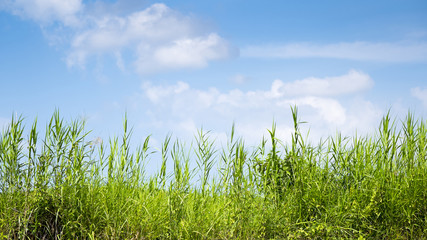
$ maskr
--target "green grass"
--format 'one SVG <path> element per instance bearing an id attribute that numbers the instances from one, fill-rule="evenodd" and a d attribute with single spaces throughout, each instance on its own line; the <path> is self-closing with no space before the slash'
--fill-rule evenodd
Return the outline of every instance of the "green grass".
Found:
<path id="1" fill-rule="evenodd" d="M 296 108 L 291 108 L 295 127 L 291 142 L 286 145 L 276 138 L 274 125 L 269 131 L 270 137 L 255 148 L 248 148 L 242 139 L 235 136 L 233 127 L 226 146 L 219 150 L 207 131 L 200 130 L 193 145 L 189 147 L 179 140 L 172 141 L 169 135 L 163 143 L 159 155 L 161 166 L 157 173 L 149 174 L 145 173 L 145 165 L 154 152 L 149 143 L 149 137 L 135 150 L 130 149 L 130 131 L 125 117 L 122 138 L 113 138 L 107 143 L 87 142 L 88 135 L 81 121 L 64 122 L 56 111 L 47 125 L 43 138 L 39 137 L 37 122 L 25 133 L 22 118 L 13 118 L 11 123 L 0 136 L 0 239 L 261 239 L 333 239 L 338 238 L 361 239 L 427 239 L 427 123 L 416 119 L 410 113 L 401 123 L 392 121 L 389 113 L 383 118 L 376 133 L 369 136 L 331 137 L 317 145 L 311 145 L 302 136 Z"/>

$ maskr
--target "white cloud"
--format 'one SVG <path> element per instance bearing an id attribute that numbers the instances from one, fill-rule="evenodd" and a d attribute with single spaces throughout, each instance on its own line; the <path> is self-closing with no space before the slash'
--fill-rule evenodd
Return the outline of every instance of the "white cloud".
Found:
<path id="1" fill-rule="evenodd" d="M 14 14 L 22 17 L 31 19 L 42 24 L 49 24 L 52 22 L 59 21 L 68 26 L 72 26 L 78 24 L 78 19 L 75 15 L 83 9 L 82 0 L 7 0 L 0 5 L 0 6 L 10 11 Z"/>
<path id="2" fill-rule="evenodd" d="M 154 103 L 157 103 L 172 94 L 178 94 L 190 88 L 188 84 L 183 82 L 179 82 L 175 85 L 166 86 L 151 86 L 153 85 L 147 82 L 142 86 L 145 91 L 145 93 L 149 100 Z"/>
<path id="3" fill-rule="evenodd" d="M 352 70 L 345 75 L 334 77 L 318 78 L 312 77 L 288 83 L 285 83 L 280 80 L 276 80 L 273 82 L 271 92 L 273 97 L 278 97 L 287 96 L 287 97 L 304 95 L 313 96 L 333 96 L 353 93 L 368 89 L 373 86 L 373 81 L 368 75 L 358 71 Z"/>
<path id="4" fill-rule="evenodd" d="M 309 106 L 316 110 L 318 115 L 320 116 L 322 120 L 327 122 L 331 124 L 342 125 L 346 122 L 346 110 L 337 100 L 329 98 L 312 97 L 306 97 L 295 99 L 290 100 L 286 100 L 280 103 L 280 105 L 285 106 L 295 105 L 298 106 L 305 106 L 303 105 Z"/>
<path id="5" fill-rule="evenodd" d="M 374 133 L 379 125 L 380 121 L 384 114 L 382 109 L 371 102 L 357 97 L 352 100 L 348 107 L 348 121 L 345 122 L 346 128 L 342 130 L 344 135 L 354 135 L 354 132 L 356 129 L 358 134 L 370 134 Z"/>
<path id="6" fill-rule="evenodd" d="M 272 120 L 276 120 L 279 137 L 288 141 L 293 128 L 290 106 L 297 105 L 300 111 L 300 118 L 308 123 L 304 129 L 311 128 L 310 135 L 315 139 L 333 134 L 338 130 L 346 134 L 353 134 L 357 128 L 360 132 L 366 133 L 379 123 L 381 112 L 375 105 L 357 95 L 347 94 L 367 89 L 364 87 L 356 87 L 351 91 L 345 90 L 347 101 L 342 101 L 332 97 L 338 93 L 318 95 L 310 95 L 306 92 L 290 96 L 280 93 L 283 89 L 274 87 L 279 81 L 274 81 L 270 89 L 253 91 L 243 91 L 236 89 L 224 92 L 214 88 L 204 90 L 192 88 L 189 84 L 181 82 L 171 85 L 155 85 L 151 83 L 143 83 L 141 96 L 131 101 L 140 101 L 135 108 L 140 109 L 145 109 L 147 116 L 141 121 L 142 126 L 160 130 L 165 129 L 172 131 L 179 136 L 186 136 L 190 139 L 193 137 L 195 130 L 203 125 L 204 129 L 215 130 L 219 137 L 229 132 L 232 122 L 236 122 L 236 133 L 241 136 L 251 144 L 258 144 L 263 135 L 267 137 L 267 129 L 271 129 Z M 291 86 L 297 85 L 300 81 L 295 81 L 287 84 Z M 340 85 L 332 81 L 333 86 Z M 339 77 L 327 78 L 330 79 L 338 79 Z"/>
<path id="7" fill-rule="evenodd" d="M 124 1 L 113 3 L 94 2 L 85 4 L 82 0 L 8 0 L 0 4 L 0 9 L 4 9 L 22 17 L 30 19 L 40 24 L 47 39 L 54 43 L 65 43 L 67 50 L 66 62 L 69 67 L 77 66 L 82 68 L 86 66 L 89 58 L 103 56 L 115 58 L 117 67 L 123 71 L 132 65 L 135 71 L 142 74 L 186 68 L 198 68 L 205 67 L 210 61 L 228 58 L 236 55 L 237 51 L 225 39 L 201 25 L 199 21 L 193 17 L 186 16 L 160 3 L 154 4 L 144 9 L 130 9 Z M 140 3 L 134 2 L 133 4 L 140 5 Z M 127 9 L 124 13 L 123 6 Z"/>
<path id="8" fill-rule="evenodd" d="M 123 55 L 117 54 L 126 51 L 132 52 L 134 58 L 133 63 L 137 72 L 143 74 L 183 68 L 198 68 L 206 66 L 209 61 L 227 58 L 233 55 L 233 51 L 227 42 L 216 33 L 201 31 L 195 20 L 182 15 L 163 4 L 154 4 L 142 11 L 137 11 L 125 16 L 120 16 L 111 14 L 89 19 L 90 25 L 83 31 L 77 31 L 72 41 L 70 53 L 67 58 L 67 65 L 72 66 L 79 66 L 84 67 L 88 57 L 95 55 L 112 54 L 116 56 L 119 68 L 124 69 Z"/>
<path id="9" fill-rule="evenodd" d="M 244 57 L 267 58 L 282 58 L 286 59 L 301 58 L 330 58 L 367 61 L 396 62 L 423 61 L 427 61 L 427 43 L 423 42 L 401 42 L 395 43 L 381 42 L 377 43 L 367 42 L 344 42 L 342 43 L 323 44 L 325 45 L 310 43 L 292 43 L 281 45 L 271 45 L 249 46 L 241 50 L 241 55 Z"/>
<path id="10" fill-rule="evenodd" d="M 145 73 L 156 72 L 163 69 L 192 68 L 196 68 L 205 67 L 210 60 L 216 60 L 226 58 L 230 55 L 230 50 L 227 42 L 216 34 L 212 33 L 207 36 L 191 38 L 185 38 L 176 40 L 169 44 L 164 46 L 160 46 L 154 49 L 146 46 L 139 48 L 139 56 L 135 63 L 138 72 Z"/>
<path id="11" fill-rule="evenodd" d="M 412 88 L 411 91 L 412 96 L 413 96 L 422 102 L 423 106 L 427 108 L 427 89 L 422 89 L 419 87 L 415 87 L 417 88 Z"/>
<path id="12" fill-rule="evenodd" d="M 230 78 L 231 81 L 237 84 L 242 84 L 250 80 L 249 79 L 247 76 L 241 74 L 237 74 Z"/>

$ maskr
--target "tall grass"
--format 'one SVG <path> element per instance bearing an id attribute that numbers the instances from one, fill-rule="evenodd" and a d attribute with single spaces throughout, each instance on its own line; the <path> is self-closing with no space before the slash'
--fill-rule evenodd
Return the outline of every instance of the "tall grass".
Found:
<path id="1" fill-rule="evenodd" d="M 418 239 L 427 237 L 427 133 L 426 122 L 415 119 L 410 112 L 402 122 L 391 121 L 390 112 L 384 116 L 376 133 L 370 136 L 343 137 L 339 134 L 315 145 L 310 144 L 301 134 L 297 108 L 291 108 L 294 124 L 291 142 L 286 144 L 277 139 L 275 123 L 269 131 L 269 139 L 263 139 L 257 148 L 247 148 L 243 139 L 235 136 L 233 124 L 227 145 L 219 150 L 207 131 L 200 130 L 191 146 L 167 136 L 160 150 L 161 167 L 157 173 L 146 174 L 145 165 L 155 151 L 150 146 L 148 136 L 134 152 L 130 148 L 131 131 L 125 117 L 122 138 L 111 138 L 107 143 L 87 141 L 88 135 L 81 121 L 64 122 L 56 111 L 47 125 L 43 138 L 39 137 L 37 119 L 26 133 L 22 117 L 14 117 L 9 126 L 0 134 L 0 239 L 232 239 L 280 239 L 285 238 L 306 239 L 345 238 Z M 196 161 L 197 168 L 190 168 L 192 159 Z"/>

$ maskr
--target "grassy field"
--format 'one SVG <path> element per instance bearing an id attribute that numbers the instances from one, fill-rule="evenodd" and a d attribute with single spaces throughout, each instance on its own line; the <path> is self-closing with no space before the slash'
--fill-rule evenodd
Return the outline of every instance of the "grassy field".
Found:
<path id="1" fill-rule="evenodd" d="M 22 118 L 13 118 L 11 125 L 0 134 L 0 239 L 288 239 L 333 239 L 338 238 L 361 239 L 427 239 L 427 123 L 416 119 L 409 113 L 405 119 L 393 121 L 388 114 L 383 117 L 377 132 L 369 136 L 344 137 L 338 134 L 314 146 L 301 136 L 297 108 L 291 108 L 295 127 L 290 144 L 283 144 L 275 135 L 275 125 L 269 131 L 270 137 L 255 148 L 248 148 L 242 139 L 234 136 L 234 126 L 224 149 L 217 149 L 209 133 L 200 130 L 191 148 L 168 137 L 163 142 L 159 157 L 150 161 L 162 161 L 157 173 L 147 174 L 144 167 L 153 154 L 148 136 L 139 148 L 130 150 L 130 131 L 125 118 L 122 137 L 110 139 L 107 143 L 88 142 L 84 122 L 77 121 L 65 122 L 55 111 L 41 138 L 37 130 L 37 121 L 25 131 Z M 196 168 L 190 167 L 193 160 L 197 162 Z"/>

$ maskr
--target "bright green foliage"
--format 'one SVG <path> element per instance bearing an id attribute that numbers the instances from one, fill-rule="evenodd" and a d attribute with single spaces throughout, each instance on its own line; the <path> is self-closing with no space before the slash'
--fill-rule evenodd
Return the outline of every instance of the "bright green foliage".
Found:
<path id="1" fill-rule="evenodd" d="M 234 124 L 227 145 L 222 149 L 217 149 L 209 134 L 201 129 L 196 136 L 195 143 L 189 147 L 178 140 L 172 141 L 168 135 L 159 150 L 161 166 L 158 173 L 146 176 L 145 165 L 154 152 L 149 145 L 149 136 L 134 152 L 130 148 L 131 131 L 125 117 L 122 138 L 111 138 L 107 144 L 100 141 L 87 141 L 88 135 L 84 128 L 84 122 L 74 121 L 66 124 L 56 111 L 47 125 L 44 137 L 39 137 L 36 120 L 26 136 L 22 117 L 12 119 L 11 124 L 0 134 L 0 239 L 287 239 L 325 239 L 329 238 L 372 239 L 422 239 L 427 237 L 427 122 L 416 120 L 410 112 L 399 126 L 391 120 L 389 112 L 382 120 L 376 135 L 368 136 L 342 137 L 340 133 L 313 147 L 301 136 L 296 107 L 291 109 L 294 122 L 294 130 L 290 144 L 281 142 L 276 136 L 275 123 L 269 132 L 270 138 L 251 150 L 245 146 L 243 139 L 234 137 Z M 193 159 L 198 167 L 190 169 Z"/>

